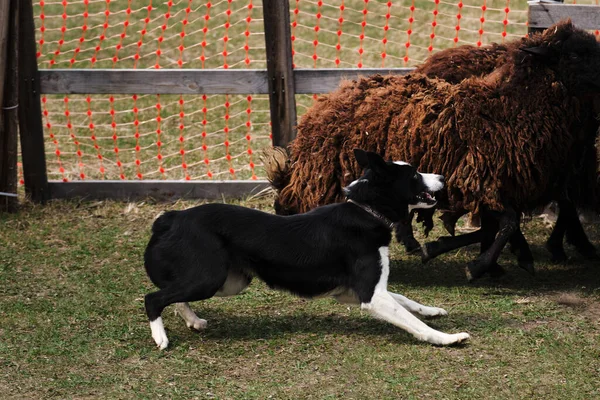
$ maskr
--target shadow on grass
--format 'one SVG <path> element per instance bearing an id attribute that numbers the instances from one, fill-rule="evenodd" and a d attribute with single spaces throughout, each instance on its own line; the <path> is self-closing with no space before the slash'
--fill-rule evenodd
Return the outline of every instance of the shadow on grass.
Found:
<path id="1" fill-rule="evenodd" d="M 344 337 L 358 337 L 375 339 L 395 343 L 420 344 L 427 346 L 432 344 L 419 341 L 402 329 L 391 324 L 366 315 L 359 317 L 343 315 L 316 315 L 309 310 L 291 315 L 256 314 L 252 315 L 248 314 L 242 315 L 196 307 L 199 316 L 208 320 L 208 328 L 201 332 L 190 331 L 183 333 L 186 329 L 183 321 L 177 321 L 181 325 L 167 327 L 169 337 L 174 346 L 188 344 L 189 339 L 200 334 L 204 340 L 216 341 L 274 340 L 287 338 L 291 336 L 303 335 L 314 336 L 314 341 L 322 340 L 325 335 L 333 335 L 340 341 Z M 423 319 L 428 325 L 437 330 L 449 333 L 456 333 L 466 330 L 457 327 L 455 322 L 447 317 L 437 319 Z M 508 318 L 504 321 L 494 321 L 499 326 L 514 325 Z M 468 317 L 459 313 L 454 313 L 454 317 L 462 320 Z M 341 312 L 337 307 L 332 307 L 332 313 Z M 488 322 L 485 319 L 477 322 L 484 325 Z"/>
<path id="2" fill-rule="evenodd" d="M 458 257 L 456 251 L 452 252 L 431 261 L 426 264 L 421 264 L 419 256 L 404 256 L 400 259 L 392 259 L 389 279 L 390 283 L 427 287 L 437 286 L 444 287 L 499 287 L 527 292 L 536 291 L 541 292 L 548 291 L 571 290 L 575 289 L 586 292 L 598 291 L 600 287 L 600 260 L 586 260 L 573 251 L 567 251 L 571 258 L 565 263 L 551 263 L 548 254 L 543 247 L 534 245 L 530 247 L 534 255 L 536 272 L 535 277 L 529 274 L 517 265 L 516 257 L 506 250 L 502 253 L 498 261 L 507 273 L 499 278 L 493 278 L 487 275 L 474 282 L 468 282 L 465 273 L 465 268 L 468 262 L 475 259 L 478 255 L 477 248 L 472 246 L 464 251 Z"/>

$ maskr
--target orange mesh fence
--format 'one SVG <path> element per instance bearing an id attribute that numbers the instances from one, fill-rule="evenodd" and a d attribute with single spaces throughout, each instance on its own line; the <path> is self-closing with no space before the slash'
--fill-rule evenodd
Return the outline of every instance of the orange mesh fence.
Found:
<path id="1" fill-rule="evenodd" d="M 169 95 L 134 95 L 75 95 L 67 96 L 47 95 L 42 97 L 42 105 L 49 179 L 70 180 L 99 179 L 257 179 L 258 169 L 254 152 L 270 144 L 268 95 L 236 96 L 214 95 L 183 96 Z M 139 69 L 180 68 L 265 68 L 262 10 L 255 0 L 177 1 L 146 0 L 142 1 L 122 0 L 44 0 L 34 2 L 38 47 L 39 68 L 135 68 Z"/>
<path id="2" fill-rule="evenodd" d="M 479 46 L 493 42 L 501 43 L 508 40 L 524 36 L 527 32 L 527 2 L 523 0 L 406 0 L 399 1 L 366 0 L 291 0 L 291 25 L 294 66 L 301 68 L 354 68 L 409 67 L 420 64 L 432 53 L 441 49 L 467 44 Z M 598 4 L 598 0 L 571 1 L 566 2 Z"/>
<path id="3" fill-rule="evenodd" d="M 268 97 L 264 95 L 44 95 L 42 105 L 49 180 L 114 179 L 250 179 L 265 178 L 255 152 L 271 144 Z M 34 5 L 39 68 L 43 69 L 62 68 L 135 68 L 140 69 L 179 68 L 266 68 L 261 0 L 35 0 Z M 410 67 L 423 62 L 429 54 L 444 48 L 465 44 L 480 45 L 512 39 L 526 34 L 527 4 L 525 0 L 289 0 L 294 68 L 325 68 Z M 311 104 L 311 96 L 297 96 L 299 116 Z M 584 0 L 588 4 L 598 4 L 598 0 Z"/>

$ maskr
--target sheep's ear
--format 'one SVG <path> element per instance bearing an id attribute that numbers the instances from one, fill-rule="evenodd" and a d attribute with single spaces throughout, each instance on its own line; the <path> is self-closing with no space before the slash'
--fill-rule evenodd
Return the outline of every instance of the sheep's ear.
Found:
<path id="1" fill-rule="evenodd" d="M 534 47 L 520 48 L 521 51 L 537 56 L 544 57 L 542 58 L 547 58 L 550 56 L 551 52 L 549 48 L 547 47 L 541 47 L 537 46 L 539 47 Z"/>
<path id="2" fill-rule="evenodd" d="M 364 169 L 365 168 L 369 165 L 369 160 L 366 152 L 361 149 L 356 148 L 358 149 L 354 149 L 354 155 L 360 167 Z"/>

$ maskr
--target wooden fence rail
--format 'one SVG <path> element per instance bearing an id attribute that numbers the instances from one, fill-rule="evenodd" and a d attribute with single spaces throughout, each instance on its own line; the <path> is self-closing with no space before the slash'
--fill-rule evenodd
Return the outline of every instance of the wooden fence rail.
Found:
<path id="1" fill-rule="evenodd" d="M 41 92 L 45 94 L 211 94 L 271 94 L 268 83 L 269 79 L 268 70 L 239 70 L 205 69 L 172 70 L 162 69 L 157 70 L 111 69 L 54 69 L 40 71 Z M 406 74 L 414 68 L 381 68 L 345 69 L 293 69 L 294 94 L 315 94 L 328 93 L 336 88 L 342 79 L 355 79 L 359 76 L 366 76 L 376 74 Z"/>
<path id="2" fill-rule="evenodd" d="M 296 121 L 295 94 L 327 93 L 335 89 L 342 79 L 355 79 L 358 75 L 387 74 L 407 74 L 412 68 L 352 69 L 292 69 L 289 1 L 275 0 L 263 0 L 263 10 L 267 63 L 267 70 L 192 70 L 108 70 L 58 69 L 38 71 L 35 54 L 34 26 L 31 1 L 21 0 L 19 4 L 19 50 L 20 54 L 19 111 L 22 153 L 26 193 L 36 202 L 43 202 L 49 198 L 65 198 L 72 197 L 130 199 L 152 196 L 162 199 L 172 199 L 182 197 L 206 198 L 237 197 L 258 191 L 268 186 L 267 181 L 111 181 L 47 182 L 40 104 L 40 93 L 51 94 L 269 94 L 274 145 L 285 146 L 294 138 Z M 567 5 L 544 2 L 529 4 L 529 26 L 531 31 L 543 29 L 569 15 L 575 24 L 586 29 L 597 29 L 600 25 L 600 6 Z"/>

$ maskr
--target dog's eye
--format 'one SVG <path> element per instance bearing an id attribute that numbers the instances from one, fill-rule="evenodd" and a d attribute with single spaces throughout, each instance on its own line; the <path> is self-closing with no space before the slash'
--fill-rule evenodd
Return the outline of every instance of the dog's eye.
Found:
<path id="1" fill-rule="evenodd" d="M 580 58 L 580 56 L 576 53 L 570 53 L 569 56 L 570 60 L 574 61 L 578 61 Z"/>
<path id="2" fill-rule="evenodd" d="M 417 180 L 418 179 L 418 175 L 419 174 L 415 173 L 412 179 Z"/>

